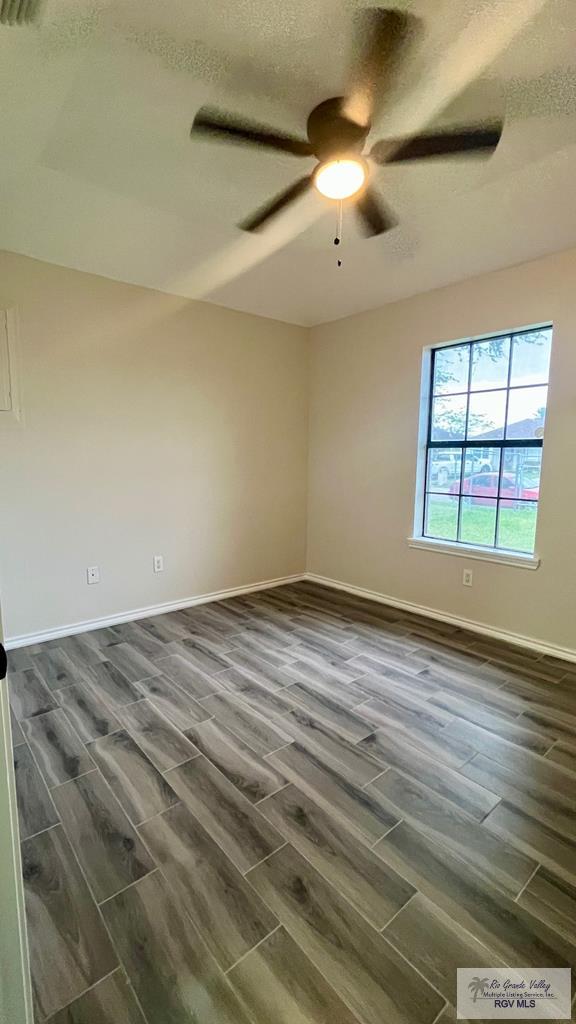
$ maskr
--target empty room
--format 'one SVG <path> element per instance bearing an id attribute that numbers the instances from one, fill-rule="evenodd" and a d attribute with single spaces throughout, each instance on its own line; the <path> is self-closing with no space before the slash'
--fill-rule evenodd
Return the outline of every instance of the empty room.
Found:
<path id="1" fill-rule="evenodd" d="M 572 976 L 576 962 L 576 4 L 571 0 L 213 0 L 0 0 L 0 1024 L 438 1024 L 500 1020 L 576 1021 Z"/>

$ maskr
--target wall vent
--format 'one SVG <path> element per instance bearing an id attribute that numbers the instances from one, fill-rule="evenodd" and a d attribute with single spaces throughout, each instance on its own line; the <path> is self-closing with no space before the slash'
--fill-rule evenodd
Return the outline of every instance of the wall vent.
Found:
<path id="1" fill-rule="evenodd" d="M 0 23 L 9 25 L 30 23 L 38 16 L 41 0 L 0 0 Z"/>

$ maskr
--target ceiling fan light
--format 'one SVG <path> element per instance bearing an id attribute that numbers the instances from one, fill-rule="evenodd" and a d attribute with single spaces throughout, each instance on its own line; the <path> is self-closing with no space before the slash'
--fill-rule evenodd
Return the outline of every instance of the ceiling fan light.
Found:
<path id="1" fill-rule="evenodd" d="M 330 199 L 342 200 L 350 197 L 357 193 L 365 183 L 366 173 L 363 161 L 356 159 L 345 158 L 328 161 L 320 165 L 315 174 L 314 182 L 317 189 L 321 194 Z"/>

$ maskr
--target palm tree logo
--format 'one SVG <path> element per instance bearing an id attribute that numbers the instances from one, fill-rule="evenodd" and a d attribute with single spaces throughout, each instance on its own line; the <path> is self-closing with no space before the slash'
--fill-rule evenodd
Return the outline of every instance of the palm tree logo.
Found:
<path id="1" fill-rule="evenodd" d="M 489 978 L 480 978 L 476 975 L 468 985 L 468 988 L 473 992 L 473 1002 L 475 1003 L 479 994 L 483 995 L 486 988 L 488 988 L 489 982 Z"/>

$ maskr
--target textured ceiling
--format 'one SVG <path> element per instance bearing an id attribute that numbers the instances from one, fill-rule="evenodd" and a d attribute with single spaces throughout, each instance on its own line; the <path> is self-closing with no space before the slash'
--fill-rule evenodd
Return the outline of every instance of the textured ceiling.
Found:
<path id="1" fill-rule="evenodd" d="M 399 216 L 400 226 L 383 238 L 361 239 L 352 217 L 345 213 L 341 269 L 337 269 L 333 244 L 335 213 L 331 204 L 312 193 L 263 236 L 245 236 L 235 223 L 310 167 L 309 161 L 189 139 L 189 126 L 198 107 L 208 102 L 300 134 L 312 106 L 345 89 L 354 13 L 370 3 L 357 0 L 161 0 L 45 0 L 42 19 L 35 27 L 0 27 L 0 247 L 71 267 L 297 323 L 315 324 L 576 244 L 576 3 L 572 0 L 426 0 L 388 3 L 420 14 L 426 28 L 372 137 L 423 126 L 441 106 L 440 121 L 453 122 L 506 112 L 505 134 L 495 156 L 488 163 L 465 159 L 375 170 L 375 181 Z M 505 21 L 514 9 L 516 25 Z"/>

